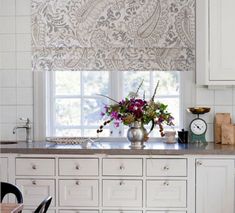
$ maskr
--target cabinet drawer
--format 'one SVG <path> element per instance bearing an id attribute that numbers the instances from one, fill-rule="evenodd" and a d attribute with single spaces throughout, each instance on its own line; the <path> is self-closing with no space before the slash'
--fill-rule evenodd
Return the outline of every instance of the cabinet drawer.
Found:
<path id="1" fill-rule="evenodd" d="M 98 159 L 59 159 L 59 175 L 66 176 L 70 175 L 89 176 L 98 176 Z"/>
<path id="2" fill-rule="evenodd" d="M 59 205 L 62 206 L 87 206 L 89 207 L 98 206 L 98 180 L 82 180 L 78 179 L 80 180 L 59 180 L 59 195 L 60 193 L 59 201 Z"/>
<path id="3" fill-rule="evenodd" d="M 147 207 L 186 207 L 186 194 L 187 182 L 183 180 L 147 180 L 147 194 L 146 192 L 147 198 Z"/>
<path id="4" fill-rule="evenodd" d="M 127 211 L 123 210 L 106 210 L 101 212 L 106 213 L 142 213 L 142 211 L 130 210 Z"/>
<path id="5" fill-rule="evenodd" d="M 16 158 L 16 175 L 20 175 L 41 176 L 51 176 L 55 175 L 55 160 L 53 159 L 49 159 L 31 158 Z"/>
<path id="6" fill-rule="evenodd" d="M 99 211 L 97 210 L 59 210 L 59 213 L 99 213 Z"/>
<path id="7" fill-rule="evenodd" d="M 142 176 L 142 159 L 113 159 L 109 158 L 107 159 L 103 159 L 103 175 L 106 176 L 113 176 L 111 175 L 118 176 Z"/>
<path id="8" fill-rule="evenodd" d="M 23 209 L 23 213 L 34 213 L 35 211 L 35 209 Z M 49 209 L 48 208 L 47 213 L 55 213 L 55 210 L 50 210 L 50 206 Z M 38 203 L 38 205 L 39 205 L 39 204 Z"/>
<path id="9" fill-rule="evenodd" d="M 173 211 L 165 210 L 167 211 L 162 210 L 164 211 L 148 211 L 145 213 L 188 213 L 185 211 Z"/>
<path id="10" fill-rule="evenodd" d="M 187 176 L 187 160 L 185 159 L 147 159 L 147 176 L 174 176 L 183 177 Z"/>
<path id="11" fill-rule="evenodd" d="M 6 158 L 0 158 L 0 181 L 2 181 L 7 182 L 8 178 L 8 159 Z"/>
<path id="12" fill-rule="evenodd" d="M 142 205 L 142 180 L 103 180 L 103 206 L 116 207 L 141 207 Z"/>
<path id="13" fill-rule="evenodd" d="M 54 206 L 55 200 L 56 200 L 55 195 L 55 182 L 54 180 L 44 179 L 46 180 L 32 179 L 16 179 L 16 184 L 20 189 L 23 194 L 23 199 L 24 206 L 33 206 L 35 209 L 46 197 L 51 196 L 52 196 L 52 199 L 51 206 Z"/>

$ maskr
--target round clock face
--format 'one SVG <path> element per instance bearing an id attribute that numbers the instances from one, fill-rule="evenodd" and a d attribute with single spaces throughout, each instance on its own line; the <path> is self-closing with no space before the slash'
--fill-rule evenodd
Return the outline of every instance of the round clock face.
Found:
<path id="1" fill-rule="evenodd" d="M 207 125 L 205 121 L 199 118 L 196 119 L 195 119 L 191 122 L 190 126 L 190 130 L 196 135 L 201 135 L 205 133 L 207 129 Z"/>

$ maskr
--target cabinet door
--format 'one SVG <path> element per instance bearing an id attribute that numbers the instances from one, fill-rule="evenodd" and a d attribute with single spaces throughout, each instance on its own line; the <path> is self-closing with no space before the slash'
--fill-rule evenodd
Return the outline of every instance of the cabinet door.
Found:
<path id="1" fill-rule="evenodd" d="M 59 180 L 59 202 L 60 206 L 79 206 L 77 207 L 84 206 L 91 207 L 98 206 L 98 192 L 99 194 L 98 180 L 86 180 L 80 179 L 78 180 Z"/>
<path id="2" fill-rule="evenodd" d="M 142 180 L 103 180 L 103 206 L 108 207 L 142 207 Z"/>
<path id="3" fill-rule="evenodd" d="M 20 189 L 23 195 L 23 200 L 24 206 L 31 206 L 34 208 L 38 206 L 46 197 L 51 196 L 52 196 L 52 199 L 51 206 L 55 206 L 55 199 L 56 201 L 55 194 L 55 181 L 50 179 L 16 179 L 16 184 Z"/>
<path id="4" fill-rule="evenodd" d="M 234 211 L 234 160 L 212 159 L 198 159 L 196 162 L 196 213 L 233 213 Z"/>
<path id="5" fill-rule="evenodd" d="M 4 181 L 7 182 L 8 176 L 8 159 L 6 158 L 0 158 L 0 181 Z"/>
<path id="6" fill-rule="evenodd" d="M 186 192 L 187 184 L 186 180 L 147 180 L 146 185 L 147 183 L 147 207 L 155 207 L 160 208 L 165 207 L 163 208 L 174 207 L 178 208 L 182 207 L 182 208 L 186 207 L 186 196 L 187 198 Z"/>

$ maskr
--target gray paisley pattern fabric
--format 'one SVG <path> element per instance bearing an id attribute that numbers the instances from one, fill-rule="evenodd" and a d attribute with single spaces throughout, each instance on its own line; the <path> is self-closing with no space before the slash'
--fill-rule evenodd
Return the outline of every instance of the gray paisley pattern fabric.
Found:
<path id="1" fill-rule="evenodd" d="M 195 0 L 32 0 L 32 32 L 33 70 L 37 71 L 70 70 L 115 70 L 119 71 L 136 70 L 158 70 L 162 71 L 167 70 L 174 70 L 181 71 L 194 70 L 195 62 Z"/>

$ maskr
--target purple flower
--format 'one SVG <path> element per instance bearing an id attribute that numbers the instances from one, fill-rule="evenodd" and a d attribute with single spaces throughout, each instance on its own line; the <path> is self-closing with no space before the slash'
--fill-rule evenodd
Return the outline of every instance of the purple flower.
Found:
<path id="1" fill-rule="evenodd" d="M 114 120 L 119 120 L 119 116 L 118 112 L 114 111 L 112 112 L 110 113 L 112 114 L 110 114 L 112 118 L 116 119 Z"/>
<path id="2" fill-rule="evenodd" d="M 102 112 L 99 114 L 103 117 L 105 114 L 106 113 Z"/>
<path id="3" fill-rule="evenodd" d="M 119 125 L 120 123 L 116 121 L 115 123 L 114 121 L 114 125 L 116 128 L 120 126 Z"/>

